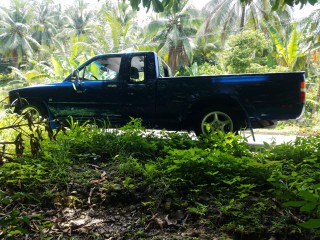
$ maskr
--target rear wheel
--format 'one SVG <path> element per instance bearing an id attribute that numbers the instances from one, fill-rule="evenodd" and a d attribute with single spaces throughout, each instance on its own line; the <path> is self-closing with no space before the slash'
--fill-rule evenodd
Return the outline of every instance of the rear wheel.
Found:
<path id="1" fill-rule="evenodd" d="M 218 109 L 214 110 L 215 109 L 207 109 L 201 113 L 196 125 L 195 129 L 197 134 L 201 134 L 208 135 L 213 132 L 220 131 L 227 133 L 228 132 L 235 132 L 239 130 L 239 122 L 236 116 L 226 111 Z"/>

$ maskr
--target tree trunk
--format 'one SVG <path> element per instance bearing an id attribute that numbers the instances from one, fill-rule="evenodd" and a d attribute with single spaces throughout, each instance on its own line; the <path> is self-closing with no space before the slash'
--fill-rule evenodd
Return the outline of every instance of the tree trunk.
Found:
<path id="1" fill-rule="evenodd" d="M 242 4 L 241 13 L 240 29 L 241 32 L 244 28 L 245 21 L 246 9 L 246 5 L 244 4 Z"/>
<path id="2" fill-rule="evenodd" d="M 171 46 L 169 52 L 168 64 L 171 69 L 174 74 L 177 68 L 177 50 L 175 46 Z"/>
<path id="3" fill-rule="evenodd" d="M 20 67 L 19 66 L 19 58 L 18 54 L 17 49 L 13 49 L 12 52 L 13 66 L 16 68 Z"/>

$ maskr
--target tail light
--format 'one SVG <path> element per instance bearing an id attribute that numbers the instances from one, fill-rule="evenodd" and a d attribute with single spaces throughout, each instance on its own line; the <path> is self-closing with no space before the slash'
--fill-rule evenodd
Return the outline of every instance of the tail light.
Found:
<path id="1" fill-rule="evenodd" d="M 305 81 L 301 81 L 300 84 L 300 102 L 305 103 L 306 99 L 306 85 Z"/>

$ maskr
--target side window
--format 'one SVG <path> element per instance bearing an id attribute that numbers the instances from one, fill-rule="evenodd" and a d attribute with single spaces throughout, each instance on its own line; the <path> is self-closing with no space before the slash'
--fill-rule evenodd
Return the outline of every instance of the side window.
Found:
<path id="1" fill-rule="evenodd" d="M 92 81 L 99 80 L 103 81 L 106 80 L 117 80 L 118 78 L 121 61 L 121 57 L 103 57 L 92 62 L 80 71 L 80 75 L 79 76 L 85 80 L 94 80 Z"/>
<path id="2" fill-rule="evenodd" d="M 141 83 L 145 81 L 145 56 L 135 56 L 131 58 L 130 67 L 129 74 L 130 72 L 130 82 L 137 83 Z"/>
<path id="3" fill-rule="evenodd" d="M 158 58 L 159 70 L 159 77 L 165 77 L 165 74 L 162 60 L 159 56 Z"/>

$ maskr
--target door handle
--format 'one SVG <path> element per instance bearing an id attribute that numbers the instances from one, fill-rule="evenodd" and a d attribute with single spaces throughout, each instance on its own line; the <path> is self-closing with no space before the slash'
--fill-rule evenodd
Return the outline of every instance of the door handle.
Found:
<path id="1" fill-rule="evenodd" d="M 106 86 L 109 88 L 115 88 L 119 87 L 115 84 L 110 84 Z"/>

